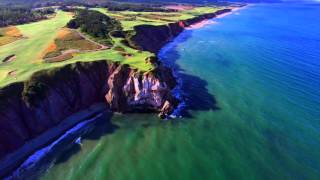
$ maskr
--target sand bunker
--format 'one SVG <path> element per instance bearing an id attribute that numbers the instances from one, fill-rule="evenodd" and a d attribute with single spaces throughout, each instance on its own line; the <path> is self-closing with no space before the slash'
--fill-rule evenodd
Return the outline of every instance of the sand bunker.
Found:
<path id="1" fill-rule="evenodd" d="M 16 77 L 17 73 L 17 70 L 13 70 L 13 71 L 8 72 L 8 76 L 11 77 Z"/>
<path id="2" fill-rule="evenodd" d="M 10 62 L 16 59 L 16 56 L 14 55 L 10 55 L 8 56 L 2 60 L 3 63 L 8 62 Z"/>

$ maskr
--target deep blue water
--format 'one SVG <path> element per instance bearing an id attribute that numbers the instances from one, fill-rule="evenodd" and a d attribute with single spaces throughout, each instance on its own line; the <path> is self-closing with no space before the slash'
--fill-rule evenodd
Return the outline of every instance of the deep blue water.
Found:
<path id="1" fill-rule="evenodd" d="M 115 115 L 112 121 L 120 127 L 114 132 L 95 139 L 84 140 L 82 149 L 66 160 L 53 166 L 43 178 L 46 179 L 179 179 L 320 179 L 320 14 L 320 6 L 316 4 L 261 4 L 248 7 L 223 18 L 214 19 L 215 23 L 199 29 L 187 30 L 161 51 L 160 56 L 165 63 L 174 67 L 181 81 L 186 107 L 184 118 L 161 123 L 154 115 Z"/>

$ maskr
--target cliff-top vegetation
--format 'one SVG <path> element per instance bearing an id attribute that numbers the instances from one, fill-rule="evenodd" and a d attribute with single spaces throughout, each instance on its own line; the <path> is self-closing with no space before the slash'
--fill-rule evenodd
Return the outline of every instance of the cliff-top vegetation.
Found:
<path id="1" fill-rule="evenodd" d="M 153 69 L 153 65 L 147 62 L 154 54 L 150 52 L 139 50 L 129 46 L 126 38 L 128 35 L 134 35 L 134 27 L 138 25 L 163 25 L 179 21 L 196 17 L 202 14 L 212 13 L 222 8 L 210 7 L 200 7 L 177 11 L 154 12 L 120 11 L 111 11 L 105 8 L 93 8 L 87 9 L 78 7 L 72 9 L 68 12 L 56 9 L 54 14 L 46 19 L 30 23 L 0 28 L 0 85 L 1 87 L 14 82 L 26 80 L 34 73 L 40 70 L 58 67 L 77 62 L 83 62 L 101 60 L 106 60 L 117 61 L 142 71 L 148 71 Z"/>

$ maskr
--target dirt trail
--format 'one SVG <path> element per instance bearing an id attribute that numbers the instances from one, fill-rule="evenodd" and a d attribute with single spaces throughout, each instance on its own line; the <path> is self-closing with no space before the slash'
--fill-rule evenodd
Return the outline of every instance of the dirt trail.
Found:
<path id="1" fill-rule="evenodd" d="M 107 46 L 94 41 L 83 34 L 81 32 L 77 31 L 80 36 L 86 40 L 90 42 L 95 44 L 96 45 L 97 45 L 101 47 L 100 50 L 102 50 L 110 48 L 110 47 Z"/>

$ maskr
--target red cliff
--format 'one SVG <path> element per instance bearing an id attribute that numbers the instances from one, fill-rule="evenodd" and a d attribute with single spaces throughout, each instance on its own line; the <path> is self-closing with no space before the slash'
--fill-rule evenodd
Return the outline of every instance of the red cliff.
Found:
<path id="1" fill-rule="evenodd" d="M 25 143 L 37 137 L 48 130 L 62 123 L 68 117 L 75 113 L 88 108 L 95 103 L 106 103 L 106 107 L 112 111 L 121 112 L 158 112 L 163 119 L 172 112 L 177 103 L 176 99 L 171 95 L 171 91 L 175 86 L 175 81 L 170 69 L 165 68 L 160 65 L 153 71 L 144 73 L 131 68 L 128 66 L 101 60 L 101 61 L 71 64 L 63 67 L 39 72 L 33 75 L 30 80 L 23 83 L 16 83 L 0 89 L 0 159 L 22 147 Z M 50 143 L 52 139 L 48 138 L 46 143 Z"/>

